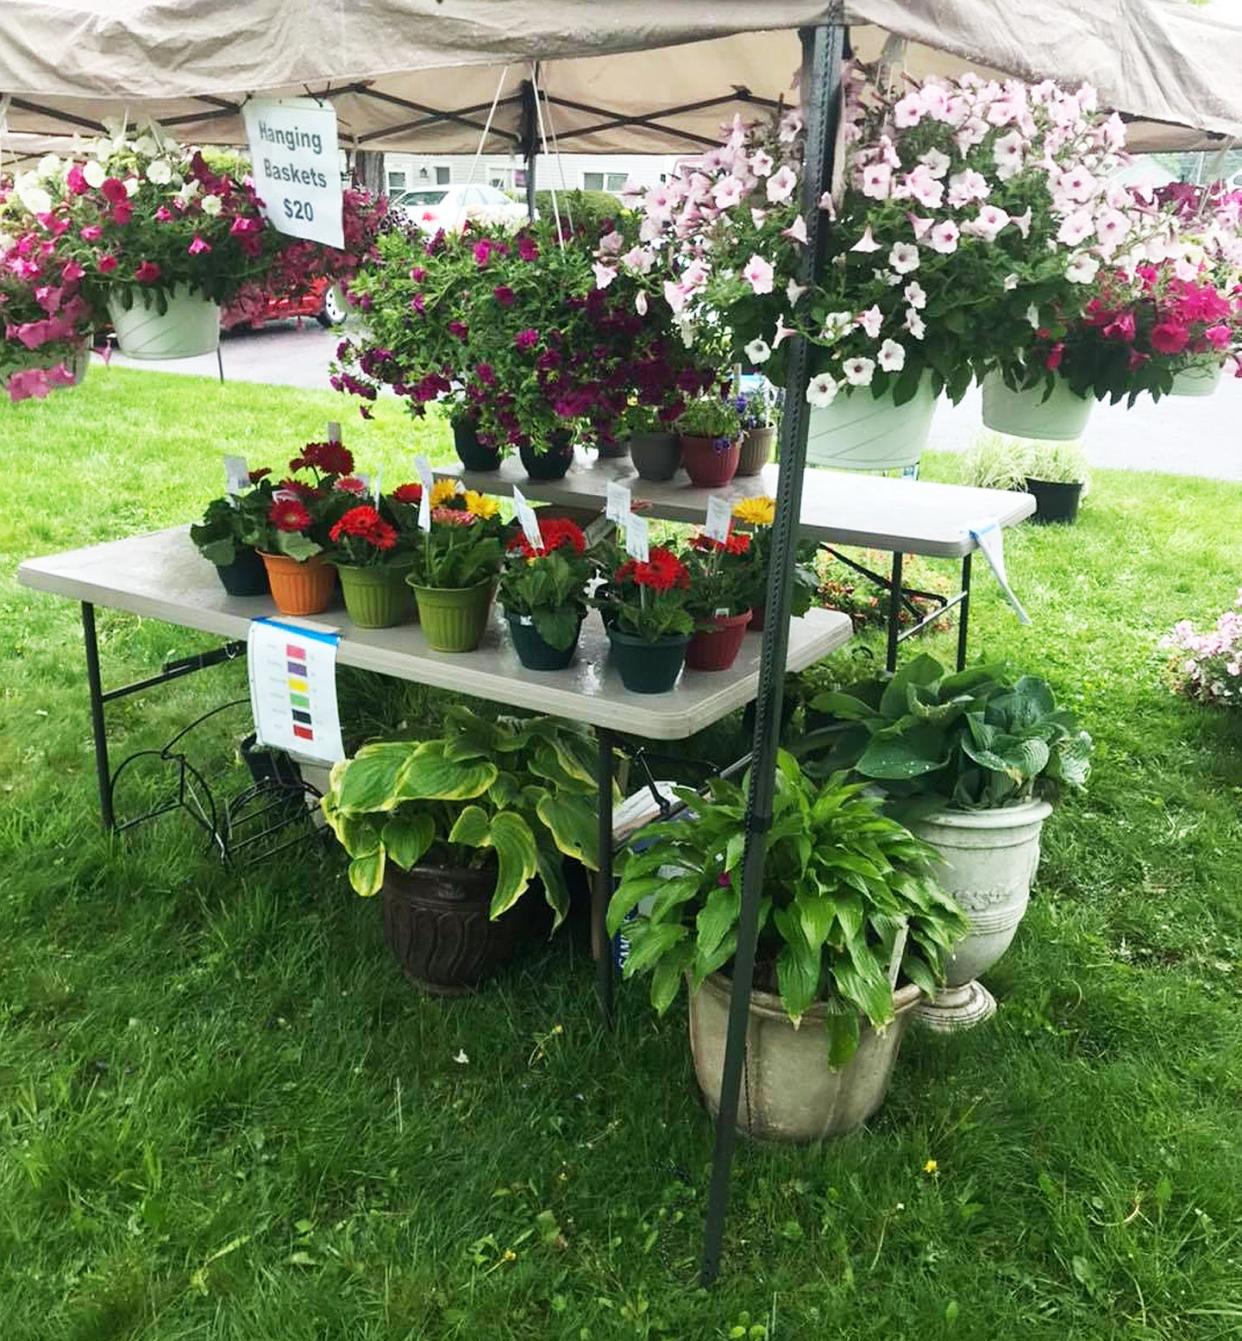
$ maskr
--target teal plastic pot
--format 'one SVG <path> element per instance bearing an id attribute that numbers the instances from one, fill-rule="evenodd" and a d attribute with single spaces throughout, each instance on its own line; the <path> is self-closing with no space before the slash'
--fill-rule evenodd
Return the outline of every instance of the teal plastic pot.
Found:
<path id="1" fill-rule="evenodd" d="M 668 692 L 674 688 L 685 662 L 689 635 L 674 635 L 651 642 L 611 627 L 608 631 L 610 646 L 610 657 L 620 676 L 623 685 L 629 692 L 652 694 Z"/>
<path id="2" fill-rule="evenodd" d="M 228 594 L 236 596 L 261 596 L 269 594 L 267 572 L 257 552 L 252 548 L 237 548 L 232 564 L 216 565 L 216 571 L 221 583 Z"/>
<path id="3" fill-rule="evenodd" d="M 522 665 L 529 669 L 540 671 L 557 671 L 565 669 L 571 664 L 576 653 L 581 622 L 570 644 L 564 649 L 556 648 L 546 641 L 540 633 L 531 616 L 505 612 L 514 648 Z"/>
<path id="4" fill-rule="evenodd" d="M 410 619 L 414 613 L 412 593 L 405 579 L 410 568 L 397 566 L 364 567 L 337 565 L 346 609 L 354 625 L 365 628 L 381 628 L 390 627 Z"/>
<path id="5" fill-rule="evenodd" d="M 494 579 L 489 579 L 468 588 L 440 588 L 420 586 L 410 583 L 416 597 L 419 617 L 428 647 L 439 652 L 462 653 L 476 650 L 486 630 L 495 586 Z"/>

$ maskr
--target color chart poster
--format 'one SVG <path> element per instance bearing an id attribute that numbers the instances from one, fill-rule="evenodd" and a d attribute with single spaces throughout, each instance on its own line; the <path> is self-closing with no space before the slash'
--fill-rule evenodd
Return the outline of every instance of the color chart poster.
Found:
<path id="1" fill-rule="evenodd" d="M 253 717 L 258 743 L 327 764 L 344 758 L 339 722 L 335 675 L 338 634 L 309 629 L 274 619 L 258 619 L 251 622 L 248 640 L 248 665 Z"/>

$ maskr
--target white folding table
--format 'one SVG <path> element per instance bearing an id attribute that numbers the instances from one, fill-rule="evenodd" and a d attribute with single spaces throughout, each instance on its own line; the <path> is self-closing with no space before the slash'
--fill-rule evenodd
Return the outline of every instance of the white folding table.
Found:
<path id="1" fill-rule="evenodd" d="M 967 648 L 972 557 L 978 547 L 970 532 L 992 521 L 1007 529 L 1035 512 L 1035 499 L 1026 493 L 808 468 L 804 476 L 800 524 L 803 537 L 831 547 L 839 545 L 884 550 L 893 556 L 888 580 L 839 554 L 835 556 L 891 590 L 887 635 L 887 666 L 895 669 L 898 645 L 955 606 L 959 610 L 957 665 L 964 668 Z M 735 503 L 745 498 L 775 494 L 779 466 L 769 463 L 758 476 L 740 477 L 717 489 L 696 488 L 680 468 L 668 483 L 640 479 L 629 458 L 601 459 L 594 451 L 577 448 L 573 465 L 563 479 L 550 482 L 530 480 L 517 458 L 508 457 L 497 471 L 463 471 L 441 466 L 436 475 L 461 479 L 465 487 L 494 495 L 511 496 L 515 484 L 528 499 L 603 511 L 609 481 L 627 485 L 634 503 L 645 502 L 647 516 L 677 522 L 703 522 L 709 495 L 717 494 Z M 931 593 L 912 593 L 942 602 L 936 610 L 905 631 L 899 628 L 904 554 L 961 560 L 961 584 L 957 595 L 946 599 Z"/>
<path id="2" fill-rule="evenodd" d="M 450 654 L 430 650 L 417 623 L 382 629 L 357 629 L 339 605 L 315 619 L 340 629 L 338 663 L 591 725 L 595 730 L 598 752 L 600 870 L 592 898 L 592 927 L 599 954 L 601 1003 L 610 1010 L 612 973 L 603 920 L 612 885 L 612 786 L 618 733 L 659 741 L 683 739 L 752 701 L 757 691 L 761 637 L 749 633 L 734 667 L 723 672 L 685 672 L 669 694 L 646 695 L 627 692 L 607 658 L 607 638 L 596 612 L 585 621 L 575 664 L 565 671 L 539 672 L 525 669 L 516 657 L 497 611 L 480 646 L 474 653 Z M 118 771 L 109 762 L 105 704 L 243 654 L 251 620 L 277 613 L 270 597 L 240 598 L 225 593 L 211 565 L 200 557 L 183 526 L 26 561 L 17 570 L 24 586 L 80 601 L 101 812 L 105 828 L 117 829 L 112 796 Z M 229 638 L 226 646 L 170 664 L 143 681 L 107 690 L 102 685 L 95 621 L 97 605 Z M 814 609 L 790 625 L 788 670 L 801 670 L 845 645 L 853 631 L 847 615 Z"/>

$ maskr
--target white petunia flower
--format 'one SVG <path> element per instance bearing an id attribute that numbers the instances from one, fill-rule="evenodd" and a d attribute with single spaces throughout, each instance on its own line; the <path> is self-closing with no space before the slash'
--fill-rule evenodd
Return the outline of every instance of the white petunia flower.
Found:
<path id="1" fill-rule="evenodd" d="M 51 211 L 53 202 L 49 193 L 40 185 L 37 173 L 25 172 L 18 176 L 15 183 L 15 193 L 22 206 L 32 214 L 45 214 Z"/>
<path id="2" fill-rule="evenodd" d="M 124 179 L 124 186 L 128 197 L 133 197 L 138 191 L 141 183 L 137 177 L 131 176 Z"/>
<path id="3" fill-rule="evenodd" d="M 147 165 L 146 175 L 149 181 L 157 185 L 163 185 L 170 182 L 172 175 L 171 165 L 164 159 L 156 159 Z"/>
<path id="4" fill-rule="evenodd" d="M 1100 268 L 1098 260 L 1088 253 L 1079 253 L 1073 256 L 1066 268 L 1066 276 L 1072 283 L 1087 284 L 1094 281 Z"/>
<path id="5" fill-rule="evenodd" d="M 869 338 L 874 339 L 878 338 L 883 322 L 883 315 L 877 304 L 859 314 L 855 321 L 863 329 Z"/>
<path id="6" fill-rule="evenodd" d="M 874 375 L 875 361 L 869 358 L 859 356 L 848 359 L 843 363 L 842 368 L 846 381 L 853 386 L 869 386 Z"/>
<path id="7" fill-rule="evenodd" d="M 752 365 L 759 365 L 765 363 L 771 356 L 772 350 L 765 340 L 757 337 L 744 346 L 744 353 Z"/>
<path id="8" fill-rule="evenodd" d="M 915 308 L 911 307 L 906 312 L 904 327 L 913 338 L 922 340 L 926 330 L 926 325 L 923 319 Z"/>
<path id="9" fill-rule="evenodd" d="M 847 333 L 854 326 L 854 318 L 852 313 L 845 311 L 836 311 L 830 313 L 826 316 L 820 338 L 824 343 L 833 343 Z"/>
<path id="10" fill-rule="evenodd" d="M 1015 273 L 1010 273 L 1005 278 L 1003 282 L 1003 289 L 1006 291 L 1011 291 L 1017 287 L 1019 282 L 1019 276 Z"/>
<path id="11" fill-rule="evenodd" d="M 927 296 L 921 285 L 916 281 L 911 281 L 902 292 L 905 300 L 912 308 L 921 310 L 926 306 Z"/>
<path id="12" fill-rule="evenodd" d="M 222 202 L 219 196 L 212 194 L 205 194 L 200 203 L 202 212 L 210 217 L 214 217 L 220 214 L 222 207 Z"/>
<path id="13" fill-rule="evenodd" d="M 56 153 L 48 153 L 40 159 L 37 168 L 38 176 L 43 179 L 54 177 L 60 172 L 62 161 Z"/>
<path id="14" fill-rule="evenodd" d="M 893 271 L 900 275 L 911 273 L 919 267 L 920 261 L 918 248 L 911 243 L 895 243 L 890 251 L 888 261 Z"/>
<path id="15" fill-rule="evenodd" d="M 878 353 L 878 361 L 880 368 L 885 371 L 894 372 L 902 370 L 905 366 L 906 354 L 904 347 L 899 343 L 890 339 L 886 339 L 881 346 Z"/>
<path id="16" fill-rule="evenodd" d="M 809 381 L 806 391 L 806 400 L 809 405 L 815 408 L 825 408 L 831 405 L 836 396 L 839 384 L 833 379 L 831 375 L 825 372 L 817 375 Z"/>

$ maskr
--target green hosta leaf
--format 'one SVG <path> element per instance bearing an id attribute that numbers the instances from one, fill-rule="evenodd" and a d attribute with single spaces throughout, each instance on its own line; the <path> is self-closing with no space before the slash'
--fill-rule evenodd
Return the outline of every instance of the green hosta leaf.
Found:
<path id="1" fill-rule="evenodd" d="M 936 974 L 926 960 L 908 948 L 902 960 L 901 970 L 906 979 L 917 986 L 929 997 L 933 996 L 938 985 Z"/>
<path id="2" fill-rule="evenodd" d="M 686 970 L 694 958 L 695 951 L 692 941 L 684 940 L 675 945 L 661 958 L 652 975 L 651 1002 L 658 1014 L 663 1014 L 676 997 Z"/>
<path id="3" fill-rule="evenodd" d="M 553 933 L 559 928 L 569 910 L 569 894 L 564 875 L 562 856 L 551 844 L 537 841 L 537 870 L 544 887 L 546 901 L 554 914 Z"/>
<path id="4" fill-rule="evenodd" d="M 590 869 L 598 869 L 598 815 L 593 801 L 583 796 L 549 793 L 538 803 L 537 812 L 539 818 L 551 833 L 558 848 L 567 855 L 577 859 Z"/>
<path id="5" fill-rule="evenodd" d="M 660 887 L 655 895 L 648 916 L 654 921 L 661 921 L 670 918 L 678 908 L 699 894 L 701 883 L 701 878 L 697 873 L 669 878 L 661 878 Z"/>
<path id="6" fill-rule="evenodd" d="M 396 784 L 396 798 L 402 800 L 434 799 L 445 800 L 467 800 L 480 796 L 494 783 L 499 774 L 497 766 L 489 760 L 480 759 L 457 762 L 446 759 L 442 742 L 430 741 L 421 743 L 402 768 Z"/>
<path id="7" fill-rule="evenodd" d="M 865 966 L 862 970 L 854 959 L 839 959 L 832 964 L 831 973 L 841 996 L 860 1010 L 875 1027 L 883 1027 L 894 1019 L 892 991 L 886 975 L 872 954 L 863 947 L 857 957 Z"/>
<path id="8" fill-rule="evenodd" d="M 840 921 L 846 942 L 856 939 L 861 933 L 865 917 L 863 901 L 859 893 L 843 889 L 835 895 L 834 901 L 836 913 Z"/>
<path id="9" fill-rule="evenodd" d="M 907 728 L 897 727 L 887 728 L 874 736 L 858 761 L 857 771 L 865 777 L 880 779 L 907 779 L 923 775 L 943 767 L 948 763 L 951 753 L 943 733 L 932 724 L 920 724 Z"/>
<path id="10" fill-rule="evenodd" d="M 513 905 L 525 890 L 537 870 L 537 849 L 534 836 L 525 819 L 515 812 L 507 811 L 496 814 L 491 823 L 491 846 L 495 849 L 498 861 L 497 880 L 490 910 L 491 919 L 499 917 Z"/>
<path id="11" fill-rule="evenodd" d="M 363 747 L 352 760 L 347 761 L 339 776 L 336 806 L 342 812 L 388 811 L 394 808 L 398 800 L 396 789 L 401 772 L 418 746 L 414 743 L 388 742 Z"/>
<path id="12" fill-rule="evenodd" d="M 1006 672 L 1003 663 L 976 666 L 945 676 L 939 687 L 939 695 L 942 701 L 968 694 L 974 697 L 989 697 L 999 686 L 999 682 Z"/>
<path id="13" fill-rule="evenodd" d="M 491 845 L 491 823 L 487 812 L 477 805 L 465 806 L 458 816 L 448 836 L 448 842 L 474 847 L 485 847 Z"/>
<path id="14" fill-rule="evenodd" d="M 431 845 L 435 836 L 435 822 L 432 816 L 424 811 L 408 815 L 395 815 L 387 821 L 382 832 L 382 839 L 389 858 L 398 866 L 408 870 L 419 861 Z"/>
<path id="15" fill-rule="evenodd" d="M 627 978 L 652 969 L 671 948 L 687 938 L 688 930 L 684 925 L 673 923 L 654 924 L 641 919 L 627 934 L 630 944 L 630 952 L 624 967 L 624 974 Z"/>
<path id="16" fill-rule="evenodd" d="M 1087 732 L 1080 733 L 1060 743 L 1052 752 L 1047 775 L 1071 788 L 1080 789 L 1085 786 L 1090 774 L 1090 759 L 1093 743 Z"/>
<path id="17" fill-rule="evenodd" d="M 994 749 L 980 749 L 969 738 L 963 737 L 961 747 L 966 754 L 983 768 L 1006 775 L 1015 783 L 1019 784 L 1038 776 L 1048 762 L 1050 754 L 1049 748 L 1045 742 L 1036 738 L 1021 740 L 1012 737 L 996 736 Z"/>
<path id="18" fill-rule="evenodd" d="M 825 1023 L 828 1048 L 828 1065 L 833 1068 L 843 1067 L 851 1060 L 857 1050 L 860 1040 L 861 1018 L 857 1010 L 847 1003 L 843 1003 L 833 1000 L 825 1014 Z"/>
<path id="19" fill-rule="evenodd" d="M 337 811 L 328 817 L 328 821 L 342 846 L 351 857 L 360 857 L 372 854 L 380 847 L 381 839 L 377 825 L 367 816 L 350 816 Z"/>
<path id="20" fill-rule="evenodd" d="M 708 959 L 717 949 L 726 935 L 736 927 L 741 900 L 732 885 L 724 887 L 718 886 L 711 889 L 696 917 L 697 943 L 698 954 Z"/>
<path id="21" fill-rule="evenodd" d="M 692 979 L 692 990 L 698 990 L 705 978 L 722 967 L 732 959 L 736 952 L 736 932 L 731 930 L 711 955 L 696 954 L 693 961 L 691 973 Z"/>
<path id="22" fill-rule="evenodd" d="M 799 895 L 794 904 L 798 914 L 803 934 L 810 947 L 817 951 L 822 947 L 830 932 L 836 917 L 836 909 L 832 900 L 823 896 Z"/>
<path id="23" fill-rule="evenodd" d="M 895 673 L 884 689 L 880 702 L 880 713 L 891 721 L 899 718 L 907 711 L 907 687 L 911 685 L 929 686 L 937 684 L 944 677 L 944 668 L 931 656 L 923 654 L 903 664 Z"/>
<path id="24" fill-rule="evenodd" d="M 797 1024 L 814 1001 L 818 992 L 821 966 L 821 953 L 818 947 L 811 948 L 800 936 L 796 942 L 787 940 L 777 958 L 777 973 L 779 993 L 783 1004 L 791 1020 Z"/>
<path id="25" fill-rule="evenodd" d="M 352 887 L 359 895 L 367 897 L 375 895 L 382 888 L 385 863 L 385 855 L 382 847 L 377 847 L 374 852 L 364 856 L 354 858 L 350 863 L 348 873 Z"/>
<path id="26" fill-rule="evenodd" d="M 495 809 L 505 809 L 513 806 L 520 800 L 522 789 L 520 781 L 514 774 L 500 771 L 488 791 L 488 800 Z"/>
<path id="27" fill-rule="evenodd" d="M 620 883 L 609 902 L 606 919 L 607 928 L 610 934 L 615 935 L 630 912 L 634 910 L 642 899 L 654 895 L 664 888 L 666 882 L 663 877 L 652 875 L 629 878 L 628 874 Z"/>

